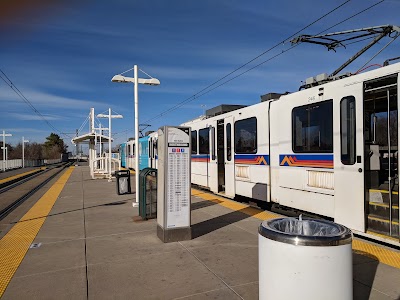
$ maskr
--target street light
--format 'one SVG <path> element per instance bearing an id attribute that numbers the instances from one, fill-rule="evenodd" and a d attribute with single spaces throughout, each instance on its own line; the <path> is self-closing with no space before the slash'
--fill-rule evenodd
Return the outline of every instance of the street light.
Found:
<path id="1" fill-rule="evenodd" d="M 109 177 L 108 181 L 110 182 L 112 181 L 111 176 L 111 119 L 114 118 L 118 118 L 120 119 L 124 117 L 121 115 L 112 115 L 111 112 L 111 108 L 109 108 L 109 113 L 108 115 L 104 114 L 98 114 L 97 117 L 102 118 L 108 118 L 109 120 L 109 158 L 109 162 L 108 166 L 109 172 Z"/>
<path id="2" fill-rule="evenodd" d="M 3 151 L 3 172 L 5 171 L 7 162 L 6 157 L 6 152 L 7 148 L 5 142 L 5 137 L 8 136 L 12 136 L 12 134 L 6 134 L 4 130 L 3 129 L 3 133 L 1 135 L 3 138 L 3 147 L 1 148 Z"/>
<path id="3" fill-rule="evenodd" d="M 24 148 L 25 143 L 28 143 L 29 141 L 30 140 L 25 140 L 23 136 L 22 138 L 22 168 L 26 167 L 25 166 L 24 161 L 25 159 L 24 154 L 24 150 L 25 146 Z"/>
<path id="4" fill-rule="evenodd" d="M 132 206 L 137 207 L 139 204 L 139 139 L 139 119 L 138 112 L 139 114 L 138 103 L 138 84 L 153 85 L 159 85 L 160 81 L 157 79 L 152 77 L 143 71 L 141 71 L 151 78 L 146 79 L 138 78 L 138 66 L 134 65 L 134 78 L 127 77 L 121 75 L 133 69 L 131 69 L 126 71 L 120 74 L 114 76 L 111 81 L 113 82 L 128 83 L 134 83 L 134 100 L 135 122 L 135 173 L 136 171 L 135 178 L 136 191 L 135 200 Z"/>

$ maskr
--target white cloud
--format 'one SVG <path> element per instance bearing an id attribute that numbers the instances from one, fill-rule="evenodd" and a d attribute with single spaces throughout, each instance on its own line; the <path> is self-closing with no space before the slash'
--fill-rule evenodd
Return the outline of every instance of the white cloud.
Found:
<path id="1" fill-rule="evenodd" d="M 43 114 L 42 117 L 36 114 L 32 113 L 33 114 L 14 113 L 9 113 L 9 116 L 12 118 L 19 119 L 17 120 L 34 121 L 43 121 L 43 117 L 46 120 L 50 121 L 53 120 L 65 120 L 66 118 L 65 116 L 55 115 Z"/>
<path id="2" fill-rule="evenodd" d="M 26 132 L 39 133 L 45 133 L 49 132 L 49 130 L 45 130 L 32 128 L 31 127 L 19 128 L 13 127 L 15 128 L 8 128 L 4 129 L 5 131 L 13 133 L 22 133 Z"/>
<path id="3" fill-rule="evenodd" d="M 24 90 L 23 93 L 33 106 L 40 108 L 40 107 L 53 108 L 64 108 L 72 110 L 94 107 L 94 106 L 99 105 L 99 102 L 92 101 L 73 98 L 56 95 L 53 94 L 35 90 Z M 23 103 L 23 100 L 15 93 L 11 89 L 4 87 L 5 91 L 0 94 L 0 102 L 6 103 L 8 105 L 10 104 Z"/>

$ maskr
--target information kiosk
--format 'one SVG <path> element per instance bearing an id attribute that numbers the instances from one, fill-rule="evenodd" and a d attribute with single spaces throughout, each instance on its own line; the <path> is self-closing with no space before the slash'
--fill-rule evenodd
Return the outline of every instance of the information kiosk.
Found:
<path id="1" fill-rule="evenodd" d="M 164 243 L 173 242 L 191 239 L 191 171 L 191 150 L 190 127 L 183 127 L 163 126 L 158 131 L 158 167 L 157 190 L 157 235 Z"/>

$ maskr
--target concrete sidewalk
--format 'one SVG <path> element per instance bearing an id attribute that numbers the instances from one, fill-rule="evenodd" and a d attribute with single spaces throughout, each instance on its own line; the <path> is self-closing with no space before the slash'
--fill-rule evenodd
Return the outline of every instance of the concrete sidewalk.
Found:
<path id="1" fill-rule="evenodd" d="M 34 243 L 41 243 L 40 247 L 29 250 L 6 290 L 2 299 L 258 299 L 258 227 L 261 221 L 239 210 L 233 210 L 218 204 L 218 201 L 208 201 L 196 196 L 192 196 L 192 218 L 193 240 L 164 244 L 156 236 L 156 220 L 137 221 L 138 209 L 131 206 L 134 194 L 117 196 L 115 182 L 109 183 L 105 180 L 90 180 L 88 167 L 76 167 L 66 184 L 51 212 L 36 238 Z M 400 299 L 400 269 L 383 264 L 365 255 L 354 253 L 354 299 Z"/>

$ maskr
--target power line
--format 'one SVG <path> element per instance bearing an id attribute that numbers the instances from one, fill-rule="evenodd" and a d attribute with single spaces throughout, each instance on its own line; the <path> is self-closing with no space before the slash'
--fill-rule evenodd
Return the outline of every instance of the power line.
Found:
<path id="1" fill-rule="evenodd" d="M 351 1 L 348 0 L 343 3 L 330 11 L 304 27 L 285 39 L 266 50 L 254 58 L 243 64 L 237 68 L 220 78 L 211 84 L 207 86 L 193 95 L 185 99 L 174 106 L 159 114 L 152 118 L 145 121 L 146 123 L 164 115 L 194 100 L 199 97 L 199 94 L 203 95 L 206 93 L 200 94 L 209 89 L 217 84 L 229 76 L 248 65 L 262 56 L 266 54 L 276 48 L 288 42 L 291 38 L 295 36 L 302 31 L 306 29 L 327 16 L 340 8 Z M 222 85 L 218 85 L 219 88 Z M 232 81 L 229 80 L 225 82 Z M 210 89 L 214 90 L 215 88 Z"/>
<path id="2" fill-rule="evenodd" d="M 314 24 L 323 18 L 324 18 L 344 5 L 350 1 L 346 1 L 337 7 L 333 9 L 324 15 L 282 41 L 270 48 L 251 60 L 237 68 L 233 71 L 222 77 L 213 83 L 209 85 L 193 95 L 180 102 L 172 107 L 153 117 L 145 121 L 145 123 L 150 122 L 167 114 L 200 97 L 233 80 L 258 67 L 290 50 L 299 45 L 299 44 L 294 45 L 287 49 L 262 62 L 231 78 L 225 81 L 218 85 L 215 85 L 220 82 L 224 79 L 246 66 L 255 60 L 269 52 L 280 45 L 282 45 L 300 32 Z M 318 35 L 349 20 L 350 19 L 372 8 L 385 1 L 386 0 L 382 0 L 376 3 L 349 17 L 337 23 L 322 31 Z"/>
<path id="3" fill-rule="evenodd" d="M 44 121 L 50 128 L 59 133 L 69 138 L 71 138 L 72 137 L 68 135 L 64 133 L 63 133 L 52 125 L 33 105 L 23 94 L 11 80 L 5 73 L 4 71 L 0 69 L 0 71 L 3 75 L 4 76 L 0 75 L 0 77 L 16 94 Z"/>

